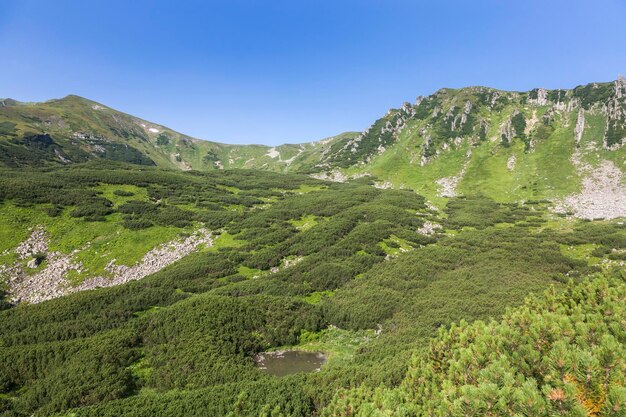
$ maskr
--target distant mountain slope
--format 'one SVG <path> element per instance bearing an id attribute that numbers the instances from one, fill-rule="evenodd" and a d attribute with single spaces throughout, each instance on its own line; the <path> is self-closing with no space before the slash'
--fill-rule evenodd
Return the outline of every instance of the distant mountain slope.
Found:
<path id="1" fill-rule="evenodd" d="M 600 206 L 588 210 L 583 214 L 603 216 L 605 206 L 626 205 L 623 176 L 626 158 L 626 79 L 621 78 L 613 82 L 595 83 L 569 90 L 555 90 L 535 89 L 528 92 L 508 92 L 482 87 L 471 87 L 460 89 L 443 89 L 428 97 L 419 97 L 414 104 L 405 103 L 400 109 L 393 109 L 353 140 L 334 143 L 330 151 L 324 154 L 317 168 L 335 176 L 347 177 L 369 173 L 386 182 L 388 186 L 412 188 L 434 200 L 455 195 L 485 194 L 500 201 L 564 198 L 575 205 L 564 210 L 585 211 L 584 205 L 590 200 L 599 201 Z M 590 195 L 595 190 L 605 190 L 603 194 Z"/>
<path id="2" fill-rule="evenodd" d="M 40 103 L 23 103 L 9 99 L 0 100 L 0 164 L 11 167 L 84 162 L 93 159 L 102 159 L 139 164 L 178 168 L 184 170 L 207 170 L 225 168 L 253 168 L 276 171 L 288 171 L 293 165 L 302 168 L 315 165 L 323 149 L 333 143 L 357 135 L 348 133 L 321 141 L 298 145 L 283 145 L 276 147 L 257 145 L 230 145 L 200 140 L 174 131 L 168 128 L 115 110 L 98 103 L 76 96 L 71 95 L 61 99 Z"/>
<path id="3" fill-rule="evenodd" d="M 454 195 L 485 195 L 502 202 L 511 201 L 549 199 L 557 201 L 559 210 L 586 218 L 626 216 L 626 189 L 624 183 L 626 128 L 626 80 L 621 77 L 614 82 L 594 83 L 568 90 L 548 90 L 539 88 L 526 92 L 509 92 L 483 87 L 442 89 L 427 97 L 419 97 L 414 104 L 406 103 L 398 109 L 391 109 L 362 133 L 346 133 L 317 142 L 273 147 L 257 145 L 230 145 L 196 139 L 76 96 L 36 104 L 21 103 L 8 99 L 0 101 L 0 164 L 10 166 L 64 164 L 96 158 L 182 169 L 208 170 L 224 168 L 243 168 L 310 173 L 317 177 L 342 181 L 352 177 L 372 175 L 380 179 L 379 186 L 412 188 L 438 205 Z"/>

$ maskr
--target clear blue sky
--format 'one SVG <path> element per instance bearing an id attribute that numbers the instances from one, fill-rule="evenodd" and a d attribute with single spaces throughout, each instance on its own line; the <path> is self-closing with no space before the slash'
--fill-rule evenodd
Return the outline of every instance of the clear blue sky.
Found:
<path id="1" fill-rule="evenodd" d="M 388 0 L 191 1 L 83 0 L 0 0 L 0 96 L 35 102 L 75 93 L 200 138 L 231 143 L 277 143 L 315 140 L 344 131 L 364 129 L 389 108 L 444 87 L 487 85 L 502 89 L 525 90 L 540 86 L 554 88 L 615 79 L 619 73 L 626 73 L 626 0 L 565 1 L 505 0 L 416 1 Z"/>

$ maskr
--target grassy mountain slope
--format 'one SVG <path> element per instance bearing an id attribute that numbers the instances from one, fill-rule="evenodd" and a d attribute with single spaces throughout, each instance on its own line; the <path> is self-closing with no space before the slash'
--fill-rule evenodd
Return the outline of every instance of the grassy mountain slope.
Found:
<path id="1" fill-rule="evenodd" d="M 443 89 L 428 97 L 421 98 L 413 105 L 406 103 L 401 109 L 393 109 L 353 141 L 335 144 L 331 152 L 325 154 L 318 168 L 331 171 L 337 169 L 349 176 L 370 173 L 394 186 L 412 188 L 436 202 L 447 196 L 458 194 L 470 195 L 483 194 L 500 201 L 527 200 L 562 197 L 580 190 L 588 173 L 609 161 L 623 174 L 626 165 L 626 80 L 621 79 L 608 83 L 595 83 L 569 90 L 551 90 L 537 89 L 522 93 L 501 91 L 482 87 L 473 87 L 456 90 Z"/>
<path id="2" fill-rule="evenodd" d="M 364 132 L 343 134 L 317 142 L 271 147 L 256 145 L 229 145 L 195 139 L 155 124 L 121 113 L 97 103 L 75 96 L 43 103 L 26 104 L 8 100 L 0 101 L 0 164 L 11 166 L 79 162 L 96 158 L 182 169 L 209 170 L 223 168 L 242 168 L 309 173 L 337 179 L 370 174 L 378 178 L 388 186 L 412 188 L 437 204 L 443 204 L 448 196 L 481 194 L 500 201 L 559 199 L 584 191 L 585 180 L 600 184 L 595 188 L 622 188 L 617 199 L 621 203 L 626 196 L 623 186 L 626 152 L 626 80 L 621 78 L 613 82 L 588 84 L 569 90 L 534 89 L 528 92 L 507 92 L 484 87 L 440 90 L 428 97 L 420 97 L 415 104 L 405 103 L 400 109 L 392 109 Z M 621 177 L 609 184 L 602 183 L 605 176 Z"/>
<path id="3" fill-rule="evenodd" d="M 12 100 L 0 100 L 0 164 L 11 167 L 77 163 L 98 159 L 182 169 L 208 170 L 224 168 L 254 168 L 275 171 L 288 171 L 295 167 L 308 166 L 327 145 L 355 135 L 348 133 L 322 141 L 298 145 L 283 145 L 274 148 L 260 145 L 230 145 L 200 140 L 184 135 L 162 126 L 120 112 L 95 102 L 76 96 L 68 96 L 62 99 L 38 103 L 22 103 Z"/>

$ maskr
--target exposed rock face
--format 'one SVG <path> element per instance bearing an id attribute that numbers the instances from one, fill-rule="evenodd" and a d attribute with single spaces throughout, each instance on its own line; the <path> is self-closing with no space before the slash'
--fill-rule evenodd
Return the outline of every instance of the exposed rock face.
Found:
<path id="1" fill-rule="evenodd" d="M 40 264 L 39 259 L 35 258 L 32 259 L 27 262 L 27 267 L 31 269 L 36 269 L 39 265 Z"/>
<path id="2" fill-rule="evenodd" d="M 407 122 L 416 115 L 415 107 L 409 103 L 405 102 L 400 109 L 392 109 L 388 111 L 384 117 L 378 120 L 371 126 L 356 137 L 347 141 L 338 151 L 331 148 L 327 148 L 323 150 L 320 156 L 320 163 L 316 164 L 316 167 L 320 168 L 329 166 L 329 161 L 338 160 L 345 164 L 346 160 L 351 162 L 351 164 L 367 164 L 377 152 L 383 152 L 391 146 L 396 140 L 400 132 L 407 126 Z"/>
<path id="3" fill-rule="evenodd" d="M 500 138 L 502 143 L 505 144 L 510 144 L 512 140 L 513 136 L 513 130 L 511 122 L 511 119 L 509 118 L 501 125 L 500 130 Z"/>
<path id="4" fill-rule="evenodd" d="M 443 177 L 436 181 L 440 188 L 439 193 L 440 197 L 453 197 L 457 196 L 456 190 L 460 182 L 463 178 L 467 170 L 470 160 L 469 162 L 469 158 L 465 163 L 458 175 L 449 177 Z"/>
<path id="5" fill-rule="evenodd" d="M 581 108 L 578 113 L 577 121 L 576 124 L 574 132 L 576 145 L 577 144 L 579 144 L 582 138 L 584 132 L 585 124 L 585 114 L 584 109 Z"/>
<path id="6" fill-rule="evenodd" d="M 533 112 L 531 116 L 527 121 L 526 119 L 526 126 L 523 133 L 526 135 L 530 135 L 537 125 L 539 121 L 538 115 L 536 110 L 533 110 Z"/>
<path id="7" fill-rule="evenodd" d="M 517 156 L 513 155 L 509 157 L 507 161 L 507 168 L 509 171 L 513 171 L 516 165 L 516 157 Z"/>
<path id="8" fill-rule="evenodd" d="M 280 152 L 275 149 L 277 148 L 274 147 L 270 148 L 266 154 L 265 155 L 273 159 L 280 158 Z"/>
<path id="9" fill-rule="evenodd" d="M 624 97 L 626 94 L 626 78 L 621 75 L 619 75 L 617 80 L 615 82 L 615 92 L 616 98 L 620 99 Z"/>
<path id="10" fill-rule="evenodd" d="M 273 168 L 279 163 L 281 169 L 323 172 L 335 170 L 368 169 L 367 165 L 384 165 L 387 161 L 379 156 L 397 152 L 400 156 L 399 145 L 404 147 L 410 165 L 426 166 L 453 148 L 458 141 L 482 147 L 487 146 L 486 141 L 508 145 L 518 140 L 523 142 L 525 152 L 541 152 L 539 141 L 547 137 L 558 137 L 560 128 L 566 128 L 578 143 L 588 133 L 592 123 L 595 131 L 598 121 L 608 119 L 605 136 L 605 148 L 613 150 L 623 146 L 626 140 L 626 80 L 621 77 L 614 82 L 582 85 L 572 89 L 552 89 L 538 88 L 523 93 L 500 91 L 483 87 L 470 87 L 462 89 L 443 89 L 427 97 L 419 97 L 411 104 L 407 103 L 389 111 L 359 134 L 346 136 L 340 140 L 327 143 L 323 140 L 312 146 L 312 158 L 301 158 L 281 160 L 295 154 L 294 150 L 280 147 L 266 149 L 267 155 L 263 160 L 264 166 Z M 382 170 L 393 169 L 387 164 Z M 264 168 L 257 160 L 257 166 Z M 494 148 L 495 153 L 502 152 Z"/>
<path id="11" fill-rule="evenodd" d="M 18 103 L 17 101 L 10 98 L 5 98 L 7 99 L 0 99 L 0 107 L 7 107 L 16 105 Z"/>
<path id="12" fill-rule="evenodd" d="M 604 111 L 607 117 L 607 124 L 604 137 L 604 145 L 606 149 L 615 150 L 621 147 L 626 141 L 626 99 L 626 79 L 620 77 L 614 84 L 615 93 L 612 99 L 607 102 L 604 108 Z"/>
<path id="13" fill-rule="evenodd" d="M 43 270 L 31 275 L 26 273 L 18 261 L 13 266 L 0 265 L 0 277 L 4 277 L 9 287 L 12 302 L 22 302 L 37 303 L 80 291 L 123 284 L 129 281 L 137 280 L 156 272 L 196 250 L 201 245 L 211 245 L 213 240 L 210 232 L 205 229 L 200 229 L 187 238 L 172 241 L 159 246 L 146 253 L 142 260 L 133 266 L 117 265 L 115 259 L 110 262 L 105 269 L 112 276 L 89 278 L 77 286 L 72 286 L 67 277 L 70 271 L 82 272 L 82 264 L 73 258 L 80 250 L 75 250 L 70 254 L 48 251 L 48 237 L 42 227 L 37 227 L 29 238 L 18 246 L 15 251 L 20 259 L 24 259 L 40 254 L 46 254 L 47 264 Z"/>
<path id="14" fill-rule="evenodd" d="M 67 164 L 72 162 L 71 160 L 63 156 L 61 153 L 58 149 L 54 149 L 54 152 L 55 154 L 59 159 L 62 163 Z"/>
<path id="15" fill-rule="evenodd" d="M 472 110 L 473 106 L 472 102 L 468 100 L 465 102 L 463 112 L 462 112 L 454 117 L 450 125 L 451 131 L 460 132 L 465 124 L 467 123 L 468 117 Z M 446 115 L 446 120 L 452 117 L 453 113 L 457 106 L 452 106 Z"/>
<path id="16" fill-rule="evenodd" d="M 533 104 L 539 106 L 543 106 L 548 104 L 547 91 L 545 88 L 538 88 L 537 91 L 537 98 L 532 98 L 527 101 L 531 104 Z"/>

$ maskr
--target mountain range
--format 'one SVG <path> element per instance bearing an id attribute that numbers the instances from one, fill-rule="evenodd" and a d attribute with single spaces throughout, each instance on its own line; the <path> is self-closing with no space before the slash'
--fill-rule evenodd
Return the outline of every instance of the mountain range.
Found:
<path id="1" fill-rule="evenodd" d="M 0 100 L 0 164 L 10 167 L 60 165 L 100 159 L 186 170 L 208 171 L 218 169 L 239 168 L 311 174 L 318 178 L 342 181 L 367 175 L 373 176 L 381 187 L 411 188 L 438 204 L 447 196 L 481 194 L 499 201 L 509 201 L 566 198 L 600 188 L 613 191 L 606 202 L 623 201 L 621 179 L 626 168 L 626 80 L 621 76 L 615 81 L 589 84 L 570 89 L 549 90 L 538 88 L 525 92 L 508 92 L 485 87 L 443 88 L 431 95 L 390 110 L 363 132 L 348 132 L 310 143 L 281 145 L 274 147 L 259 145 L 231 145 L 197 139 L 172 130 L 164 126 L 125 114 L 98 103 L 74 95 L 41 103 L 23 103 L 8 99 Z M 604 208 L 586 210 L 570 206 L 588 216 L 612 216 Z"/>

